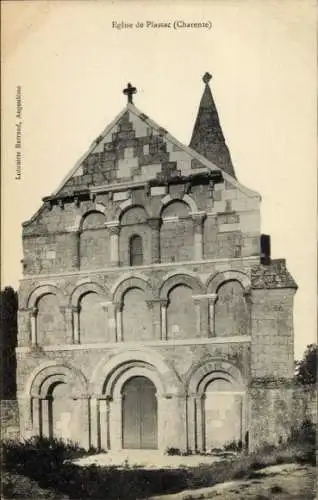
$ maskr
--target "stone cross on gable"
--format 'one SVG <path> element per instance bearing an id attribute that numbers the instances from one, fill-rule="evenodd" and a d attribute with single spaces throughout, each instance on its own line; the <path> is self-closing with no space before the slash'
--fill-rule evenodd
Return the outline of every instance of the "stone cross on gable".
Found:
<path id="1" fill-rule="evenodd" d="M 128 102 L 129 103 L 133 103 L 133 95 L 137 93 L 137 89 L 130 84 L 132 83 L 128 83 L 127 87 L 123 90 L 123 92 L 126 96 L 127 94 Z"/>

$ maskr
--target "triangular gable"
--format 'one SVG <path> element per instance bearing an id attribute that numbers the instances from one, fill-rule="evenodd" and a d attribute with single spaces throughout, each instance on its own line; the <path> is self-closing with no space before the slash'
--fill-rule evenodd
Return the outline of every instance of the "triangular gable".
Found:
<path id="1" fill-rule="evenodd" d="M 82 189 L 122 182 L 147 181 L 169 175 L 184 176 L 211 171 L 220 171 L 227 182 L 237 188 L 248 196 L 260 196 L 255 192 L 250 190 L 241 185 L 237 181 L 206 158 L 189 147 L 182 144 L 164 129 L 130 103 L 118 115 L 104 130 L 65 178 L 58 188 L 54 191 L 53 196 L 68 194 Z"/>

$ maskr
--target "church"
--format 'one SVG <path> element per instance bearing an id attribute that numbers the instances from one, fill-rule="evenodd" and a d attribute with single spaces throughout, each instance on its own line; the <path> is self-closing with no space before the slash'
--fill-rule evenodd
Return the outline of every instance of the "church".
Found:
<path id="1" fill-rule="evenodd" d="M 17 355 L 17 381 L 21 436 L 59 437 L 103 450 L 140 449 L 157 449 L 163 452 L 172 447 L 189 452 L 206 452 L 231 446 L 252 450 L 265 443 L 277 443 L 286 439 L 292 416 L 293 338 L 293 301 L 297 286 L 283 259 L 270 259 L 270 236 L 261 234 L 260 195 L 239 182 L 223 133 L 210 85 L 211 74 L 203 76 L 203 91 L 189 146 L 183 145 L 166 130 L 137 108 L 133 102 L 137 89 L 130 84 L 124 90 L 126 106 L 96 139 L 54 192 L 44 198 L 41 207 L 23 226 L 23 275 L 19 289 L 19 325 Z"/>

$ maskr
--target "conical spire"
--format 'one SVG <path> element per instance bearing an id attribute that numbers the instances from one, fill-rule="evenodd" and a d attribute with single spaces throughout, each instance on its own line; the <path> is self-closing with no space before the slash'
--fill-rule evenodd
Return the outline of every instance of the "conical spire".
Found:
<path id="1" fill-rule="evenodd" d="M 203 81 L 205 84 L 205 88 L 201 100 L 198 113 L 194 127 L 190 143 L 190 147 L 205 157 L 231 176 L 236 178 L 230 154 L 223 135 L 216 107 L 209 84 L 210 79 L 213 77 L 207 72 L 203 77 Z"/>

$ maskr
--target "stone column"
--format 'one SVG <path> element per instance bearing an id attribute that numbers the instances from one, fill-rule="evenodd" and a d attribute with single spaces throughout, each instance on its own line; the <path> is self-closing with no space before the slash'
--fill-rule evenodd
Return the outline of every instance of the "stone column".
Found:
<path id="1" fill-rule="evenodd" d="M 73 336 L 73 343 L 75 344 L 79 344 L 80 342 L 80 307 L 79 305 L 77 306 L 72 306 L 72 310 Z"/>
<path id="2" fill-rule="evenodd" d="M 196 213 L 192 213 L 192 217 L 194 224 L 194 255 L 193 257 L 195 261 L 202 260 L 203 258 L 203 222 L 206 216 L 206 212 L 198 212 Z"/>
<path id="3" fill-rule="evenodd" d="M 119 255 L 119 235 L 120 229 L 119 222 L 116 221 L 111 223 L 107 223 L 107 226 L 110 231 L 111 234 L 110 239 L 110 265 L 113 267 L 118 267 L 120 262 Z"/>
<path id="4" fill-rule="evenodd" d="M 201 304 L 199 299 L 195 298 L 194 301 L 195 312 L 196 324 L 196 337 L 200 337 L 201 335 Z"/>
<path id="5" fill-rule="evenodd" d="M 247 335 L 252 335 L 252 307 L 253 303 L 252 300 L 251 291 L 252 290 L 248 289 L 244 291 L 244 297 L 246 302 L 248 317 L 248 330 Z"/>
<path id="6" fill-rule="evenodd" d="M 108 337 L 110 342 L 115 342 L 119 339 L 117 339 L 116 322 L 116 304 L 111 303 L 113 302 L 108 302 L 107 305 L 107 325 L 109 333 L 108 332 Z M 106 306 L 106 304 L 103 305 Z"/>
<path id="7" fill-rule="evenodd" d="M 65 327 L 66 339 L 66 343 L 69 344 L 73 343 L 73 313 L 72 306 L 61 306 L 60 309 L 64 317 Z"/>
<path id="8" fill-rule="evenodd" d="M 188 432 L 187 439 L 187 446 L 189 450 L 193 451 L 197 450 L 196 435 L 196 406 L 195 395 L 191 394 L 190 394 L 187 399 L 187 434 Z"/>
<path id="9" fill-rule="evenodd" d="M 158 431 L 157 438 L 157 444 L 158 450 L 164 452 L 167 446 L 167 430 L 166 428 L 167 424 L 167 420 L 169 420 L 167 409 L 167 404 L 168 402 L 164 395 L 160 394 L 156 394 L 157 404 L 157 410 L 158 418 L 157 427 Z"/>
<path id="10" fill-rule="evenodd" d="M 215 305 L 218 295 L 216 294 L 210 294 L 209 297 L 209 336 L 211 337 L 215 337 Z"/>
<path id="11" fill-rule="evenodd" d="M 110 425 L 109 429 L 110 441 L 110 449 L 117 451 L 122 449 L 122 396 L 120 395 L 119 397 L 112 400 L 110 410 Z"/>
<path id="12" fill-rule="evenodd" d="M 42 401 L 40 397 L 32 397 L 32 430 L 33 428 L 32 434 L 35 436 L 41 436 L 42 434 Z"/>
<path id="13" fill-rule="evenodd" d="M 161 300 L 161 340 L 167 340 L 168 336 L 167 325 L 167 312 L 168 300 Z"/>
<path id="14" fill-rule="evenodd" d="M 91 415 L 90 398 L 86 395 L 82 395 L 80 396 L 76 396 L 76 403 L 78 419 L 79 424 L 72 434 L 74 440 L 79 442 L 85 449 L 89 449 L 91 442 L 91 421 L 90 423 Z"/>
<path id="15" fill-rule="evenodd" d="M 113 329 L 110 329 L 109 326 L 108 317 L 109 319 L 109 309 L 111 308 L 112 304 L 111 302 L 105 302 L 100 304 L 104 313 L 104 320 L 105 332 L 104 330 L 105 336 L 105 340 L 108 342 L 116 341 L 115 337 L 113 337 L 112 332 L 113 334 Z"/>
<path id="16" fill-rule="evenodd" d="M 196 442 L 197 450 L 200 451 L 204 451 L 204 446 L 205 438 L 204 434 L 205 428 L 204 430 L 203 400 L 201 395 L 195 397 L 196 419 Z"/>
<path id="17" fill-rule="evenodd" d="M 90 446 L 97 448 L 99 447 L 99 403 L 97 398 L 95 397 L 91 397 L 90 402 Z"/>
<path id="18" fill-rule="evenodd" d="M 152 314 L 152 327 L 153 339 L 156 340 L 160 340 L 161 338 L 161 301 L 162 300 L 158 299 L 147 300 L 147 305 Z"/>
<path id="19" fill-rule="evenodd" d="M 49 412 L 49 407 L 51 403 L 51 397 L 47 397 L 47 398 L 41 400 L 42 412 L 42 416 L 41 414 L 42 420 L 42 435 L 49 438 L 50 436 Z"/>
<path id="20" fill-rule="evenodd" d="M 209 336 L 209 306 L 208 301 L 209 297 L 206 295 L 194 295 L 193 297 L 196 310 L 197 324 L 197 331 L 198 335 L 197 336 L 205 338 Z"/>
<path id="21" fill-rule="evenodd" d="M 32 345 L 36 345 L 37 343 L 37 321 L 38 309 L 37 307 L 33 307 L 33 308 L 31 311 L 31 343 Z"/>
<path id="22" fill-rule="evenodd" d="M 116 326 L 116 338 L 117 342 L 121 342 L 124 340 L 123 337 L 123 317 L 122 319 L 123 304 L 121 303 L 117 304 L 116 304 L 115 308 Z"/>
<path id="23" fill-rule="evenodd" d="M 109 403 L 105 396 L 101 396 L 99 400 L 99 417 L 100 439 L 100 448 L 103 450 L 108 450 L 109 448 Z"/>
<path id="24" fill-rule="evenodd" d="M 150 226 L 151 230 L 151 263 L 160 263 L 160 233 L 161 219 L 159 218 L 149 218 L 148 221 L 148 225 Z"/>

